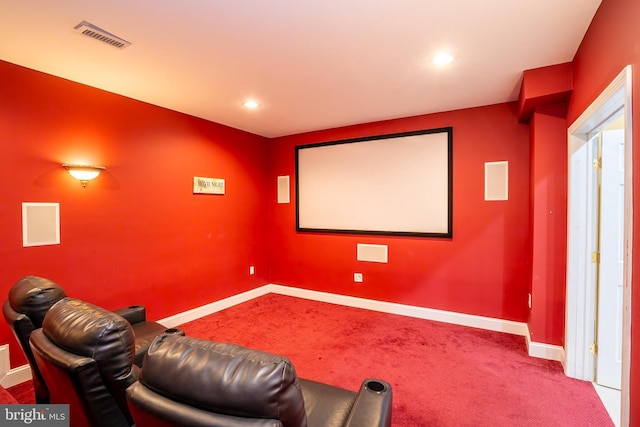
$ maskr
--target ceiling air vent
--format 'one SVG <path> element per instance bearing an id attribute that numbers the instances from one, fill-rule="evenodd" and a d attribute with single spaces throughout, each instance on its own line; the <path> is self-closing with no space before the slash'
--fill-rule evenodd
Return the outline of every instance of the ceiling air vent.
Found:
<path id="1" fill-rule="evenodd" d="M 120 49 L 123 49 L 132 44 L 131 43 L 108 32 L 86 21 L 81 22 L 73 28 L 79 33 L 86 36 Z"/>

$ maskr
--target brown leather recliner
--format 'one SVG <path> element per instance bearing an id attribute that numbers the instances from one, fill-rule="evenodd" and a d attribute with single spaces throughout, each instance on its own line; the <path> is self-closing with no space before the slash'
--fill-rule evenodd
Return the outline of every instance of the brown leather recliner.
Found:
<path id="1" fill-rule="evenodd" d="M 32 332 L 42 326 L 43 319 L 51 306 L 66 296 L 65 292 L 59 285 L 48 279 L 35 276 L 27 276 L 18 280 L 10 289 L 8 297 L 3 306 L 4 317 L 14 334 L 30 364 L 37 403 L 49 404 L 49 393 L 40 373 L 34 361 L 29 342 L 29 338 Z M 146 351 L 154 338 L 165 331 L 165 327 L 159 323 L 146 320 L 146 311 L 144 307 L 137 305 L 114 310 L 116 313 L 122 316 L 132 325 L 135 337 L 135 355 L 134 364 L 141 366 Z"/>
<path id="2" fill-rule="evenodd" d="M 132 326 L 121 316 L 86 302 L 70 298 L 64 298 L 50 308 L 44 319 L 42 327 L 31 332 L 30 343 L 35 361 L 50 391 L 50 404 L 70 404 L 70 423 L 72 427 L 130 427 L 133 422 L 127 407 L 125 395 L 126 388 L 136 381 L 139 368 L 133 364 L 134 356 L 134 336 Z"/>
<path id="3" fill-rule="evenodd" d="M 223 427 L 260 427 L 273 426 L 296 427 L 346 427 L 391 426 L 392 390 L 389 384 L 380 380 L 366 379 L 357 393 L 349 390 L 297 377 L 294 367 L 287 358 L 231 344 L 205 341 L 189 337 L 167 335 L 155 338 L 147 353 L 138 381 L 128 388 L 126 396 L 136 427 L 212 426 Z"/>

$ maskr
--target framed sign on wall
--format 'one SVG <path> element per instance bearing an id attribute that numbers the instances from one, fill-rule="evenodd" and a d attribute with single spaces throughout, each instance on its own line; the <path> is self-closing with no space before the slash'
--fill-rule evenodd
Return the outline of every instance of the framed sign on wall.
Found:
<path id="1" fill-rule="evenodd" d="M 296 230 L 306 232 L 321 232 L 367 234 L 405 235 L 452 238 L 452 216 L 453 160 L 452 156 L 453 128 L 441 128 L 320 143 L 296 147 L 295 157 L 296 177 Z"/>
<path id="2" fill-rule="evenodd" d="M 215 178 L 193 176 L 193 194 L 218 194 L 222 195 L 225 194 L 225 179 Z"/>

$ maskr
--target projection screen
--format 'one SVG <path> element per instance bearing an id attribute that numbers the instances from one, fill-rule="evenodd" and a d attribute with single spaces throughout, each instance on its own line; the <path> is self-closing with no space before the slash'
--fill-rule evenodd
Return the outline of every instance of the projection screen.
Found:
<path id="1" fill-rule="evenodd" d="M 320 143 L 296 147 L 296 230 L 306 232 L 400 235 L 452 238 L 452 127 L 442 128 Z"/>

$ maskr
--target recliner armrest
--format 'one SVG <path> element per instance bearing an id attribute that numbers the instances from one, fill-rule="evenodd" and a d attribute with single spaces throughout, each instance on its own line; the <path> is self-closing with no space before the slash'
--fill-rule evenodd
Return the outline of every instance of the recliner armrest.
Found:
<path id="1" fill-rule="evenodd" d="M 123 317 L 132 325 L 142 322 L 146 321 L 146 310 L 144 306 L 140 305 L 134 305 L 132 306 L 126 307 L 115 310 L 113 312 Z"/>
<path id="2" fill-rule="evenodd" d="M 365 379 L 362 384 L 354 402 L 351 412 L 347 421 L 344 427 L 371 427 L 375 426 L 382 427 L 391 427 L 392 399 L 392 389 L 389 383 L 376 379 Z"/>

